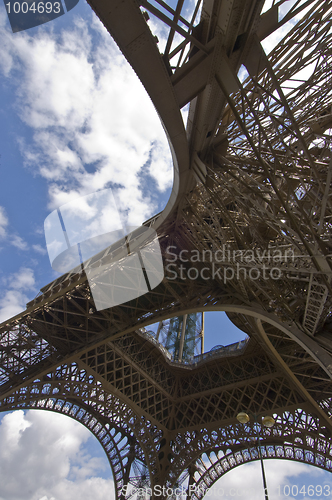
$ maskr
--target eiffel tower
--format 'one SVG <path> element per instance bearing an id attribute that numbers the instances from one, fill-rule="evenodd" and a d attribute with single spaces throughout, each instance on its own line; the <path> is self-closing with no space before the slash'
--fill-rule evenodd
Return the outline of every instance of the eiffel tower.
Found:
<path id="1" fill-rule="evenodd" d="M 164 211 L 144 223 L 157 231 L 165 265 L 165 277 L 157 287 L 142 296 L 118 306 L 97 311 L 85 273 L 79 266 L 43 288 L 40 295 L 20 314 L 1 325 L 0 375 L 1 385 L 1 411 L 38 408 L 68 415 L 85 425 L 97 437 L 108 457 L 114 477 L 116 498 L 130 498 L 132 488 L 196 486 L 192 498 L 199 499 L 224 474 L 238 465 L 258 459 L 257 436 L 259 431 L 261 457 L 289 459 L 331 470 L 331 413 L 332 338 L 331 299 L 332 214 L 330 132 L 332 125 L 332 0 L 294 1 L 282 17 L 288 2 L 273 0 L 262 14 L 264 0 L 198 0 L 190 10 L 183 0 L 168 4 L 161 0 L 88 0 L 90 4 L 138 76 L 152 100 L 167 133 L 173 157 L 174 183 L 170 199 Z M 190 360 L 170 361 L 160 343 L 152 340 L 147 331 L 151 324 L 194 312 L 224 310 L 234 324 L 249 335 L 249 340 L 233 352 L 225 349 Z M 85 263 L 85 269 L 106 262 L 111 250 L 107 249 Z M 268 36 L 286 33 L 269 54 L 262 48 Z M 257 423 L 240 424 L 236 418 L 239 411 L 258 415 Z M 149 28 L 149 16 L 167 40 L 160 53 L 157 36 Z M 260 424 L 261 416 L 274 417 L 275 425 L 269 429 Z M 181 108 L 189 105 L 187 126 L 182 119 Z M 170 246 L 173 254 L 171 274 L 167 269 Z M 193 264 L 193 255 L 206 256 Z"/>

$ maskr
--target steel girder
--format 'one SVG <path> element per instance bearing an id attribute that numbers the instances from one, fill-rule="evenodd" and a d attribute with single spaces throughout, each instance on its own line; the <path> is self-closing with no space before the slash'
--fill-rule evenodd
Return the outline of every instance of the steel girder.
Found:
<path id="1" fill-rule="evenodd" d="M 106 450 L 114 473 L 117 498 L 123 485 L 144 486 L 190 484 L 204 485 L 201 494 L 230 468 L 257 458 L 257 426 L 239 426 L 234 418 L 239 410 L 277 415 L 274 430 L 261 431 L 264 456 L 296 459 L 330 470 L 332 345 L 331 340 L 331 238 L 332 200 L 330 192 L 332 172 L 328 131 L 331 127 L 331 2 L 322 0 L 297 2 L 281 21 L 277 13 L 283 2 L 275 2 L 269 11 L 261 15 L 262 1 L 216 0 L 196 3 L 191 12 L 182 13 L 183 2 L 179 0 L 174 9 L 162 2 L 123 0 L 89 2 L 118 44 L 151 97 L 168 134 L 174 161 L 174 188 L 166 209 L 145 224 L 157 229 L 167 272 L 162 283 L 146 295 L 110 310 L 96 312 L 84 272 L 77 268 L 42 289 L 42 294 L 29 304 L 26 311 L 0 326 L 0 353 L 1 409 L 40 408 L 63 412 L 89 426 Z M 214 358 L 205 356 L 195 364 L 172 364 L 143 328 L 158 320 L 201 310 L 225 310 L 234 323 L 250 335 L 250 342 L 236 353 L 221 352 Z M 174 263 L 175 280 L 167 270 L 170 245 L 177 256 L 183 251 L 215 256 L 217 251 L 226 247 L 226 257 L 221 263 L 214 258 L 197 263 L 198 280 L 188 279 L 190 264 Z M 251 269 L 272 268 L 268 251 L 291 249 L 291 258 L 280 261 L 280 278 L 247 279 Z M 262 47 L 263 39 L 290 21 L 293 27 L 267 57 Z M 162 23 L 159 28 L 162 37 L 166 33 L 163 54 L 159 53 L 156 39 L 147 24 L 143 8 Z M 107 262 L 111 251 L 107 249 L 84 265 Z M 190 102 L 188 124 L 185 130 L 180 109 Z M 225 281 L 225 269 L 232 270 L 235 279 Z M 203 266 L 210 273 L 208 281 L 202 276 Z M 239 262 L 247 272 L 237 273 Z"/>

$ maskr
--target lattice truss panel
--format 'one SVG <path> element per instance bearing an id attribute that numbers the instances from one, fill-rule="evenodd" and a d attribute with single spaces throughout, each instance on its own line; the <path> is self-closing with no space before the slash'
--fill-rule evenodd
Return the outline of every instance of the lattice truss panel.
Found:
<path id="1" fill-rule="evenodd" d="M 96 373 L 106 379 L 116 393 L 120 393 L 130 404 L 134 403 L 138 412 L 143 414 L 165 430 L 183 429 L 233 418 L 234 414 L 257 397 L 261 402 L 260 409 L 287 407 L 295 402 L 300 403 L 304 400 L 290 387 L 281 372 L 271 367 L 268 357 L 262 353 L 261 357 L 248 348 L 246 357 L 226 357 L 221 365 L 217 363 L 207 366 L 203 363 L 197 370 L 187 365 L 186 371 L 176 372 L 176 368 L 160 355 L 158 360 L 156 349 L 152 350 L 150 343 L 144 342 L 139 337 L 130 335 L 117 340 L 115 344 L 108 344 L 88 353 L 82 360 Z"/>
<path id="2" fill-rule="evenodd" d="M 329 192 L 331 172 L 329 143 L 324 135 L 332 123 L 331 118 L 331 6 L 322 2 L 324 13 L 314 10 L 313 15 L 299 23 L 275 50 L 268 61 L 261 49 L 262 64 L 268 67 L 259 77 L 253 78 L 241 89 L 239 97 L 229 100 L 229 105 L 218 130 L 227 130 L 230 146 L 225 165 L 218 155 L 213 155 L 218 167 L 227 170 L 227 158 L 233 163 L 240 162 L 234 169 L 229 165 L 231 175 L 238 177 L 239 186 L 247 188 L 241 198 L 238 188 L 236 198 L 240 202 L 247 197 L 246 206 L 259 222 L 268 219 L 270 228 L 283 234 L 288 241 L 298 245 L 304 254 L 317 245 L 317 250 L 326 252 L 330 244 L 331 220 L 331 199 Z M 253 203 L 249 203 L 248 196 L 250 191 L 256 194 L 259 189 L 260 195 Z M 233 186 L 230 179 L 226 184 Z"/>
<path id="3" fill-rule="evenodd" d="M 257 458 L 254 448 L 246 451 L 247 442 L 251 443 L 257 429 L 249 426 L 245 428 L 234 424 L 234 416 L 244 408 L 256 414 L 277 412 L 281 416 L 286 409 L 304 407 L 310 409 L 310 405 L 293 384 L 278 367 L 272 365 L 271 360 L 253 339 L 241 354 L 212 360 L 199 366 L 179 368 L 168 361 L 161 350 L 139 334 L 129 334 L 85 352 L 77 363 L 63 365 L 33 381 L 2 398 L 1 411 L 19 408 L 39 408 L 62 412 L 85 424 L 98 438 L 108 455 L 113 472 L 118 495 L 123 485 L 130 485 L 133 489 L 128 498 L 138 489 L 156 484 L 178 485 L 187 480 L 194 470 L 202 471 L 197 464 L 204 463 L 204 454 L 219 449 L 219 459 L 223 450 L 243 456 L 244 461 Z M 309 355 L 293 359 L 292 369 L 297 375 L 305 373 L 303 385 L 321 402 L 321 407 L 330 414 L 330 400 L 325 390 L 328 381 Z M 266 446 L 272 440 L 269 450 L 294 449 L 294 433 L 300 429 L 299 423 L 280 416 L 278 429 L 261 437 Z M 308 426 L 301 431 L 306 435 L 302 448 L 307 449 L 313 446 L 306 433 L 312 427 Z M 319 465 L 327 468 L 330 451 L 329 444 L 325 443 L 324 463 Z M 316 419 L 315 423 L 329 438 L 329 431 L 323 422 Z M 307 455 L 293 455 L 297 459 L 310 462 Z M 282 348 L 278 337 L 278 352 L 290 352 L 289 348 Z M 167 475 L 164 468 L 165 462 L 169 465 Z M 234 465 L 232 457 L 227 457 L 228 462 Z M 193 469 L 193 459 L 198 460 Z M 294 343 L 299 354 L 299 345 Z"/>
<path id="4" fill-rule="evenodd" d="M 117 497 L 123 486 L 202 484 L 204 490 L 231 467 L 257 458 L 257 431 L 261 434 L 263 455 L 291 458 L 331 469 L 331 270 L 331 187 L 330 131 L 332 127 L 331 92 L 331 0 L 296 2 L 281 21 L 277 14 L 287 1 L 273 2 L 272 7 L 261 17 L 262 1 L 218 1 L 190 4 L 180 1 L 172 8 L 161 1 L 90 2 L 91 3 L 146 87 L 168 131 L 178 165 L 179 183 L 178 205 L 158 227 L 166 274 L 164 281 L 150 293 L 115 308 L 97 312 L 84 273 L 76 269 L 42 289 L 42 294 L 29 304 L 27 311 L 0 327 L 0 355 L 1 411 L 19 408 L 42 408 L 70 415 L 91 429 L 104 447 L 113 469 Z M 239 353 L 181 366 L 171 363 L 162 349 L 137 329 L 178 314 L 226 307 L 233 322 L 251 336 L 249 344 Z M 254 425 L 242 427 L 235 423 L 235 415 L 242 410 L 276 415 L 277 425 L 269 431 Z M 293 27 L 267 58 L 261 41 L 288 22 Z M 180 251 L 195 251 L 206 257 L 195 262 L 198 278 L 188 278 L 191 262 L 181 262 Z M 269 273 L 274 266 L 282 272 L 278 279 L 248 276 L 251 270 L 263 271 L 264 265 Z M 151 11 L 151 28 L 160 39 L 162 58 L 145 19 L 144 9 Z M 179 109 L 190 102 L 188 124 L 185 132 Z M 94 265 L 110 258 L 109 248 L 89 262 Z M 215 251 L 225 249 L 223 259 L 217 261 Z M 232 279 L 225 279 L 225 269 L 235 272 Z M 157 215 L 146 224 L 159 225 Z M 280 251 L 278 263 L 270 257 Z M 238 263 L 244 270 L 237 275 Z M 199 182 L 194 189 L 193 176 Z"/>
<path id="5" fill-rule="evenodd" d="M 10 396 L 2 398 L 1 411 L 7 411 L 11 409 L 40 409 L 54 411 L 72 417 L 87 427 L 97 438 L 107 454 L 113 473 L 117 497 L 122 487 L 130 482 L 138 487 L 138 475 L 142 486 L 142 475 L 149 484 L 149 471 L 156 474 L 156 451 L 160 440 L 161 432 L 147 421 L 138 416 L 116 397 L 103 389 L 102 384 L 75 363 L 68 365 L 62 365 L 52 373 L 45 374 L 42 379 L 36 379 L 28 386 L 22 387 Z M 148 469 L 146 461 L 150 464 Z"/>
<path id="6" fill-rule="evenodd" d="M 199 175 L 203 183 L 189 199 L 181 231 L 186 234 L 181 247 L 192 244 L 201 251 L 212 249 L 214 253 L 221 248 L 226 248 L 222 265 L 233 268 L 235 279 L 229 280 L 228 286 L 236 293 L 240 287 L 243 297 L 265 303 L 265 307 L 275 311 L 286 319 L 294 316 L 308 334 L 314 334 L 331 315 L 331 227 L 332 207 L 331 186 L 332 164 L 330 157 L 331 95 L 331 2 L 306 2 L 307 8 L 311 7 L 304 17 L 288 34 L 267 58 L 257 37 L 253 37 L 245 63 L 250 74 L 243 84 L 234 76 L 234 93 L 228 93 L 226 83 L 217 73 L 215 77 L 227 101 L 227 105 L 219 122 L 212 123 L 196 162 L 200 169 Z M 279 269 L 274 271 L 282 279 L 270 279 L 273 265 Z M 251 271 L 254 279 L 245 279 Z"/>
<path id="7" fill-rule="evenodd" d="M 269 357 L 263 351 L 259 357 L 256 343 L 250 344 L 241 355 L 226 356 L 221 364 L 212 360 L 210 364 L 202 363 L 194 369 L 188 365 L 180 370 L 181 376 L 177 375 L 178 366 L 174 367 L 159 349 L 139 334 L 127 334 L 112 342 L 102 343 L 99 347 L 87 349 L 80 357 L 80 361 L 93 375 L 98 377 L 126 401 L 134 404 L 151 419 L 166 428 L 186 428 L 208 422 L 231 418 L 242 405 L 256 405 L 254 394 L 259 394 L 261 405 L 257 410 L 287 406 L 293 402 L 303 401 L 289 386 L 279 369 L 274 368 Z M 278 330 L 271 328 L 270 337 L 275 336 L 274 346 L 284 357 L 306 388 L 313 391 L 317 400 L 328 395 L 328 377 L 307 352 L 287 336 L 276 335 Z M 170 413 L 177 420 L 171 424 Z M 174 403 L 176 408 L 176 414 L 172 409 Z M 26 377 L 21 380 L 23 386 Z"/>
<path id="8" fill-rule="evenodd" d="M 175 8 L 162 1 L 155 1 L 149 2 L 144 0 L 140 3 L 144 17 L 147 21 L 152 20 L 148 23 L 155 36 L 155 40 L 158 45 L 159 49 L 163 54 L 164 59 L 169 69 L 173 72 L 187 62 L 192 54 L 199 48 L 204 48 L 203 44 L 197 39 L 197 33 L 202 7 L 202 1 L 194 2 L 190 2 L 182 0 L 176 3 Z"/>
<path id="9" fill-rule="evenodd" d="M 212 9 L 208 3 L 201 0 L 196 1 L 180 0 L 168 3 L 161 0 L 138 0 L 140 5 L 143 15 L 155 37 L 155 41 L 171 74 L 180 73 L 180 69 L 185 67 L 195 55 L 200 52 L 200 56 L 208 53 L 207 45 L 217 34 L 221 34 L 225 40 L 225 45 L 229 42 L 238 45 L 244 41 L 246 31 L 257 9 L 261 9 L 264 2 L 238 2 L 234 0 L 221 2 L 215 2 Z M 285 8 L 285 0 L 268 2 L 270 9 L 261 23 L 259 33 L 262 38 L 282 27 L 291 20 L 300 14 L 310 2 L 297 2 L 287 9 L 286 15 L 278 16 L 278 12 Z M 243 28 L 238 31 L 233 28 L 239 25 Z M 259 24 L 256 20 L 256 29 Z M 194 76 L 199 76 L 199 72 Z M 229 30 L 230 25 L 233 29 Z"/>
<path id="10" fill-rule="evenodd" d="M 158 325 L 156 334 L 152 331 L 148 332 L 168 351 L 170 358 L 174 361 L 179 360 L 180 341 L 183 325 L 183 321 L 185 321 L 185 330 L 183 356 L 181 362 L 190 361 L 195 356 L 201 354 L 202 330 L 202 313 L 193 313 L 187 317 L 181 316 L 177 316 L 161 322 Z"/>
<path id="11" fill-rule="evenodd" d="M 192 498 L 201 499 L 209 488 L 228 471 L 247 462 L 259 459 L 259 450 L 263 459 L 278 458 L 296 460 L 332 471 L 331 444 L 326 442 L 326 429 L 320 428 L 317 419 L 301 410 L 286 411 L 281 415 L 275 415 L 276 423 L 273 429 L 267 429 L 259 424 L 229 426 L 211 433 L 204 429 L 200 437 L 188 434 L 185 438 L 188 442 L 188 447 L 195 443 L 202 451 L 201 456 L 188 468 L 187 473 L 182 476 L 182 481 L 188 481 L 192 488 Z M 183 442 L 179 439 L 177 446 L 183 446 Z"/>
<path id="12" fill-rule="evenodd" d="M 315 114 L 323 115 L 318 105 L 304 108 L 301 100 L 314 86 L 307 82 L 287 95 L 287 102 L 282 87 L 296 77 L 303 60 L 309 64 L 315 63 L 316 72 L 311 79 L 316 81 L 316 73 L 322 71 L 328 51 L 329 2 L 306 2 L 312 9 L 299 24 L 273 52 L 270 65 L 256 39 L 251 37 L 245 62 L 252 73 L 252 57 L 262 61 L 255 76 L 243 87 L 233 74 L 238 91 L 230 94 L 219 89 L 219 101 L 226 105 L 221 121 L 218 117 L 208 125 L 205 140 L 197 139 L 193 131 L 193 141 L 203 147 L 193 155 L 199 162 L 204 160 L 203 185 L 190 195 L 175 225 L 171 221 L 162 228 L 163 233 L 168 235 L 163 242 L 175 242 L 179 249 L 217 250 L 225 246 L 231 256 L 223 260 L 221 274 L 213 272 L 213 262 L 209 262 L 211 281 L 197 280 L 193 283 L 177 279 L 172 284 L 169 280 L 142 300 L 123 309 L 139 319 L 155 316 L 162 310 L 174 311 L 190 303 L 192 291 L 197 293 L 196 307 L 208 286 L 211 294 L 224 295 L 227 302 L 258 303 L 267 311 L 273 311 L 283 320 L 292 319 L 309 334 L 315 334 L 329 318 L 331 302 L 330 294 L 330 258 L 324 256 L 329 252 L 329 217 L 330 204 L 329 191 L 331 168 L 324 159 L 329 152 L 326 145 L 311 147 L 305 136 L 310 132 L 300 124 Z M 86 319 L 93 305 L 88 289 L 77 286 L 77 295 L 71 291 L 58 311 L 45 307 L 37 330 L 42 334 L 42 322 L 46 323 L 44 335 L 48 335 L 49 325 L 53 319 L 57 330 L 52 336 L 59 335 L 59 323 L 62 322 L 61 345 L 65 334 L 71 345 L 82 340 L 82 328 L 88 342 L 106 327 L 108 320 L 122 327 L 129 322 L 118 307 L 116 313 L 100 314 L 97 321 L 96 316 Z M 314 22 L 318 46 L 312 51 L 310 60 L 302 59 L 303 40 L 293 43 L 302 34 L 309 31 Z M 297 61 L 280 74 L 277 55 L 282 50 L 294 53 Z M 65 295 L 67 276 L 52 285 L 40 299 L 44 300 L 50 295 Z M 226 266 L 235 272 L 235 278 L 225 282 Z M 224 83 L 215 73 L 213 86 L 223 87 Z M 282 256 L 277 263 L 269 257 L 274 252 L 281 252 Z M 272 279 L 270 273 L 276 263 L 278 279 Z M 325 91 L 328 100 L 329 83 L 320 89 Z M 266 277 L 257 275 L 265 265 Z M 286 126 L 276 125 L 281 116 Z M 318 147 L 322 157 L 313 156 Z M 240 264 L 245 269 L 239 273 L 236 266 Z M 315 212 L 320 213 L 314 228 Z M 309 188 L 309 172 L 314 172 Z M 328 81 L 330 73 L 326 71 L 324 79 Z M 294 7 L 292 16 L 300 10 Z M 247 278 L 251 271 L 253 278 Z M 73 307 L 68 307 L 70 299 Z"/>
<path id="13" fill-rule="evenodd" d="M 19 378 L 21 381 L 20 375 L 24 373 L 23 380 L 31 370 L 33 366 L 45 362 L 52 358 L 55 352 L 54 348 L 32 330 L 23 322 L 13 325 L 11 329 L 5 328 L 0 335 L 0 385 L 4 386 L 5 383 L 15 384 Z M 54 356 L 54 360 L 57 358 Z"/>

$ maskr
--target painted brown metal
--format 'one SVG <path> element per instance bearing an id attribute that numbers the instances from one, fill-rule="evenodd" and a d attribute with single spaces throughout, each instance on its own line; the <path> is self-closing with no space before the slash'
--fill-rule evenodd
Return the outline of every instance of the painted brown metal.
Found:
<path id="1" fill-rule="evenodd" d="M 262 456 L 293 459 L 331 470 L 331 379 L 332 369 L 331 284 L 332 164 L 330 157 L 332 38 L 330 34 L 332 1 L 321 0 L 297 2 L 283 20 L 278 19 L 278 1 L 262 16 L 262 0 L 209 0 L 202 3 L 199 23 L 182 15 L 181 0 L 174 9 L 160 1 L 155 4 L 131 0 L 89 1 L 144 85 L 166 129 L 174 158 L 174 188 L 166 210 L 146 223 L 157 230 L 165 261 L 166 277 L 160 285 L 146 295 L 112 309 L 96 312 L 84 272 L 77 268 L 42 289 L 42 294 L 29 304 L 27 310 L 1 326 L 0 375 L 1 409 L 42 408 L 70 415 L 92 430 L 106 450 L 113 470 L 117 499 L 127 484 L 137 487 L 174 486 L 184 484 L 201 486 L 196 499 L 230 468 L 258 458 L 254 426 L 237 424 L 236 414 L 247 410 L 257 415 L 275 415 L 276 423 L 272 429 L 261 429 Z M 194 364 L 172 363 L 144 329 L 151 323 L 174 316 L 202 310 L 225 310 L 233 322 L 251 336 L 248 344 L 233 353 L 226 350 L 199 358 Z M 168 30 L 165 53 L 161 55 L 141 8 L 148 9 Z M 267 57 L 262 47 L 262 40 L 292 19 L 294 25 Z M 213 257 L 196 262 L 197 280 L 188 279 L 191 262 L 180 262 L 181 251 Z M 281 274 L 276 280 L 271 273 L 274 251 L 291 252 L 277 264 Z M 178 257 L 172 268 L 177 277 L 173 280 L 167 268 L 170 246 Z M 187 129 L 182 122 L 180 107 L 190 102 Z M 264 264 L 269 276 L 255 279 L 252 269 L 263 273 Z M 107 250 L 85 264 L 107 257 Z M 224 251 L 224 259 L 217 259 L 217 252 Z M 233 275 L 233 279 L 225 279 L 225 270 Z M 246 66 L 248 77 L 240 79 Z"/>

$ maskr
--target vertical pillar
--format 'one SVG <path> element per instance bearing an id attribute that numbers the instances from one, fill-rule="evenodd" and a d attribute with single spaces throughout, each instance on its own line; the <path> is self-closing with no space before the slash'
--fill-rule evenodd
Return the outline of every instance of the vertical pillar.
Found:
<path id="1" fill-rule="evenodd" d="M 202 312 L 202 320 L 201 318 L 202 323 L 200 324 L 202 324 L 201 331 L 201 354 L 205 353 L 204 352 L 204 312 Z"/>
<path id="2" fill-rule="evenodd" d="M 161 329 L 163 325 L 163 323 L 161 320 L 158 325 L 158 327 L 156 335 L 156 340 L 159 341 L 159 337 Z"/>
<path id="3" fill-rule="evenodd" d="M 182 328 L 180 340 L 179 351 L 178 361 L 182 361 L 183 351 L 184 343 L 185 339 L 186 327 L 187 318 L 187 314 L 186 313 L 183 317 Z"/>

